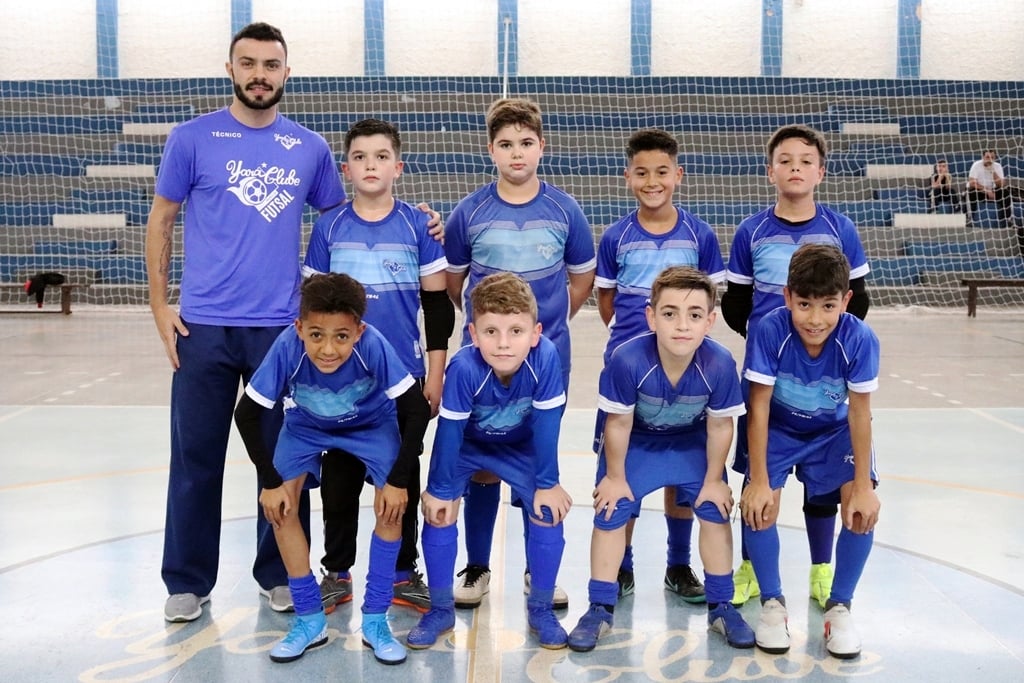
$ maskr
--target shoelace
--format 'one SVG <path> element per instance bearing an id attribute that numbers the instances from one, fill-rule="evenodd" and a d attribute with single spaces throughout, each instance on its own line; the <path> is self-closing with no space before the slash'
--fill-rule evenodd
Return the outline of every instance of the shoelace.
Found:
<path id="1" fill-rule="evenodd" d="M 482 576 L 487 570 L 477 566 L 470 566 L 457 573 L 457 577 L 461 577 L 466 574 L 465 587 L 472 587 Z"/>

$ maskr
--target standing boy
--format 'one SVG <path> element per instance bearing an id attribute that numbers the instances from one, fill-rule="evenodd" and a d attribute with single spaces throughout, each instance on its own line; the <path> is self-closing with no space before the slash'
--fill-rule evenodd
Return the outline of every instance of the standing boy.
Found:
<path id="1" fill-rule="evenodd" d="M 409 464 L 408 469 L 393 468 L 387 483 L 406 492 L 408 501 L 402 520 L 402 540 L 394 580 L 394 602 L 425 612 L 430 606 L 428 590 L 416 568 L 420 487 L 420 456 L 429 419 L 436 413 L 440 400 L 448 342 L 454 327 L 454 309 L 446 290 L 446 261 L 442 245 L 429 235 L 426 214 L 393 197 L 393 183 L 402 173 L 400 134 L 395 126 L 379 119 L 364 119 L 352 125 L 344 140 L 346 160 L 341 169 L 356 191 L 352 202 L 327 212 L 315 223 L 303 269 L 305 275 L 332 271 L 350 274 L 366 288 L 368 303 L 364 320 L 380 331 L 396 350 L 417 384 L 395 400 L 402 441 L 399 462 Z M 324 459 L 321 487 L 324 520 L 325 552 L 322 562 L 325 574 L 320 587 L 327 612 L 353 598 L 350 569 L 355 562 L 360 493 L 365 475 L 364 465 L 356 458 L 340 456 Z M 422 348 L 419 318 L 422 306 L 426 347 Z"/>
<path id="2" fill-rule="evenodd" d="M 749 383 L 748 421 L 749 459 L 747 482 L 739 503 L 744 521 L 743 532 L 761 590 L 762 612 L 756 628 L 757 647 L 772 654 L 785 653 L 790 645 L 786 604 L 780 581 L 777 520 L 782 487 L 794 467 L 810 502 L 841 503 L 843 523 L 837 543 L 835 578 L 825 605 L 824 634 L 827 651 L 836 658 L 853 658 L 860 654 L 861 642 L 850 616 L 851 601 L 872 546 L 880 504 L 874 489 L 877 483 L 872 442 L 870 395 L 878 386 L 879 342 L 872 330 L 861 320 L 844 312 L 851 298 L 849 264 L 841 251 L 828 244 L 807 244 L 793 253 L 784 294 L 785 305 L 764 316 L 749 345 L 745 376 Z"/>
<path id="3" fill-rule="evenodd" d="M 322 459 L 339 450 L 361 460 L 375 486 L 374 508 L 376 524 L 370 547 L 369 564 L 361 630 L 364 644 L 372 648 L 377 660 L 389 665 L 405 661 L 405 648 L 392 637 L 387 621 L 396 559 L 401 541 L 401 518 L 406 503 L 405 490 L 387 483 L 395 468 L 408 468 L 408 453 L 399 454 L 399 436 L 393 400 L 415 385 L 401 360 L 381 334 L 362 320 L 367 305 L 363 287 L 349 275 L 333 273 L 312 276 L 303 284 L 299 318 L 277 338 L 247 387 L 235 411 L 235 420 L 262 486 L 260 501 L 267 521 L 271 523 L 288 573 L 288 583 L 296 614 L 291 632 L 271 650 L 270 659 L 279 662 L 294 661 L 308 649 L 327 643 L 326 620 L 316 579 L 310 569 L 308 544 L 293 508 L 302 490 L 318 486 Z M 280 400 L 285 406 L 284 424 L 272 457 L 260 433 L 261 416 Z"/>
<path id="4" fill-rule="evenodd" d="M 564 545 L 563 521 L 573 502 L 560 485 L 557 455 L 561 415 L 565 399 L 559 355 L 553 343 L 541 335 L 536 299 L 526 282 L 512 273 L 496 273 L 481 280 L 471 294 L 473 317 L 468 328 L 473 346 L 463 346 L 453 357 L 445 373 L 443 394 L 426 489 L 422 497 L 425 522 L 422 540 L 433 605 L 408 635 L 408 645 L 416 650 L 431 647 L 441 635 L 453 629 L 455 623 L 453 578 L 457 549 L 457 521 L 459 502 L 474 471 L 490 471 L 509 484 L 530 520 L 525 553 L 532 575 L 528 604 L 528 623 L 543 648 L 558 649 L 566 646 L 566 633 L 553 613 L 553 596 Z"/>
<path id="5" fill-rule="evenodd" d="M 598 309 L 603 321 L 611 330 L 604 354 L 604 363 L 606 367 L 614 350 L 625 341 L 650 333 L 646 316 L 652 283 L 663 269 L 671 265 L 690 266 L 707 273 L 715 284 L 725 280 L 725 269 L 716 235 L 708 224 L 673 203 L 673 195 L 684 174 L 678 163 L 678 144 L 674 137 L 661 129 L 642 129 L 631 136 L 627 144 L 626 182 L 639 204 L 637 208 L 610 226 L 603 234 L 599 245 L 596 278 Z M 705 601 L 704 587 L 690 567 L 693 509 L 688 505 L 677 505 L 675 489 L 670 486 L 664 489 L 665 518 L 668 528 L 668 551 L 664 587 L 691 603 Z M 626 527 L 626 544 L 623 563 L 618 572 L 619 597 L 632 594 L 635 588 L 631 542 L 635 518 L 631 518 Z M 595 447 L 603 435 L 604 414 L 599 411 L 595 439 Z"/>
<path id="6" fill-rule="evenodd" d="M 650 332 L 636 336 L 617 347 L 601 375 L 598 405 L 606 417 L 600 445 L 594 500 L 595 517 L 591 545 L 591 578 L 588 589 L 590 606 L 568 638 L 569 647 L 577 651 L 593 650 L 602 634 L 611 627 L 618 588 L 616 580 L 626 543 L 625 524 L 638 513 L 643 495 L 669 485 L 691 504 L 700 520 L 700 547 L 706 582 L 709 629 L 722 633 L 732 647 L 749 648 L 754 646 L 754 633 L 730 602 L 733 593 L 731 513 L 734 499 L 726 478 L 725 466 L 733 435 L 733 417 L 745 412 L 735 362 L 726 348 L 706 337 L 715 321 L 716 285 L 704 274 L 692 267 L 678 266 L 665 269 L 653 282 L 645 316 Z"/>
<path id="7" fill-rule="evenodd" d="M 816 202 L 813 193 L 825 176 L 826 142 L 821 133 L 804 125 L 787 125 L 776 131 L 767 143 L 767 176 L 778 192 L 774 205 L 742 221 L 733 240 L 727 273 L 728 287 L 722 302 L 722 311 L 728 325 L 747 339 L 744 367 L 757 326 L 768 312 L 784 304 L 783 291 L 792 254 L 803 244 L 816 243 L 835 245 L 845 254 L 850 264 L 850 283 L 851 297 L 847 310 L 863 320 L 870 306 L 865 281 L 869 266 L 856 228 L 850 219 Z M 821 504 L 808 500 L 805 491 L 804 514 L 811 559 L 810 595 L 824 608 L 833 580 L 832 556 L 837 508 L 834 504 Z M 743 562 L 735 574 L 734 606 L 760 594 L 757 579 L 751 566 L 744 542 L 741 546 Z M 743 474 L 746 468 L 746 417 L 738 420 L 736 458 L 732 469 Z M 742 386 L 746 396 L 747 383 L 744 375 Z"/>
<path id="8" fill-rule="evenodd" d="M 499 99 L 489 107 L 486 118 L 489 151 L 499 174 L 498 180 L 475 191 L 458 203 L 449 219 L 445 245 L 448 262 L 448 294 L 458 306 L 463 300 L 463 285 L 468 281 L 465 291 L 463 344 L 470 343 L 468 324 L 473 318 L 470 295 L 482 278 L 495 272 L 512 271 L 526 279 L 540 307 L 539 316 L 546 337 L 554 343 L 561 359 L 564 387 L 568 387 L 571 358 L 569 322 L 592 292 L 596 254 L 589 224 L 577 202 L 570 195 L 539 179 L 536 171 L 545 147 L 540 109 L 536 103 L 523 99 Z M 467 567 L 459 573 L 460 582 L 455 590 L 457 606 L 476 608 L 489 588 L 490 574 L 489 561 L 500 491 L 498 478 L 487 472 L 475 476 L 465 497 Z M 567 595 L 559 587 L 555 596 L 556 609 L 568 607 Z M 533 529 L 527 508 L 523 507 L 524 535 Z M 527 565 L 525 591 L 529 591 L 530 569 Z"/>

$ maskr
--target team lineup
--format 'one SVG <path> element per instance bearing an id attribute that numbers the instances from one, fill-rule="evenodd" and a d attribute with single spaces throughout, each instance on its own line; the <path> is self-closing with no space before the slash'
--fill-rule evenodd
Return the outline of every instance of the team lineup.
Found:
<path id="1" fill-rule="evenodd" d="M 489 591 L 491 551 L 503 480 L 523 516 L 527 626 L 541 648 L 591 652 L 614 624 L 616 602 L 634 591 L 632 535 L 643 497 L 661 489 L 668 536 L 664 587 L 690 603 L 707 603 L 707 628 L 732 646 L 783 655 L 790 647 L 785 590 L 780 579 L 778 519 L 782 488 L 792 473 L 801 482 L 810 558 L 808 594 L 824 612 L 824 648 L 836 659 L 856 658 L 863 647 L 851 613 L 854 594 L 871 550 L 879 509 L 871 425 L 871 395 L 878 387 L 880 343 L 867 323 L 869 266 L 854 223 L 814 199 L 825 173 L 827 150 L 822 134 L 803 125 L 783 126 L 766 141 L 767 180 L 777 190 L 774 204 L 740 222 L 726 262 L 710 225 L 673 202 L 683 175 L 677 142 L 668 131 L 642 128 L 625 141 L 624 178 L 637 207 L 605 229 L 595 250 L 592 228 L 575 198 L 537 176 L 545 145 L 541 110 L 530 99 L 499 98 L 486 111 L 487 145 L 498 178 L 464 197 L 443 224 L 435 211 L 394 198 L 393 183 L 403 172 L 401 133 L 387 120 L 361 119 L 345 135 L 341 170 L 354 192 L 348 199 L 327 142 L 277 112 L 289 73 L 286 42 L 277 28 L 256 22 L 233 36 L 226 69 L 235 90 L 230 106 L 174 127 L 164 149 L 147 229 L 146 252 L 152 314 L 172 367 L 170 467 L 162 574 L 168 595 L 163 614 L 170 623 L 199 618 L 217 580 L 222 488 L 228 435 L 235 424 L 258 474 L 257 550 L 252 572 L 273 611 L 295 611 L 291 631 L 269 651 L 273 662 L 292 662 L 328 640 L 326 615 L 354 598 L 352 569 L 357 553 L 359 498 L 364 482 L 374 485 L 374 518 L 362 608 L 361 640 L 383 664 L 401 664 L 412 650 L 428 649 L 454 629 L 456 609 L 478 608 Z M 566 544 L 562 525 L 574 502 L 559 482 L 558 436 L 571 384 L 571 320 L 593 293 L 609 335 L 595 398 L 593 519 L 587 606 L 569 631 L 560 623 L 569 599 L 556 580 Z M 311 568 L 309 488 L 321 487 L 325 552 L 319 581 Z M 168 305 L 169 267 L 179 212 L 185 261 L 178 309 Z M 742 360 L 708 336 L 720 310 L 728 327 L 746 339 Z M 392 604 L 415 609 L 422 617 L 401 643 L 386 619 Z M 320 211 L 307 246 L 300 243 L 306 204 Z M 740 566 L 733 571 L 733 510 L 741 517 Z M 696 517 L 703 578 L 691 569 L 691 538 Z M 762 603 L 756 623 L 750 625 L 736 608 L 755 597 Z M 729 487 L 726 470 L 734 441 L 733 469 L 744 476 L 739 496 Z M 457 352 L 448 354 L 458 307 L 466 320 Z M 460 510 L 466 565 L 456 573 Z M 438 420 L 432 445 L 423 443 L 431 419 Z M 421 455 L 428 472 L 421 492 Z"/>

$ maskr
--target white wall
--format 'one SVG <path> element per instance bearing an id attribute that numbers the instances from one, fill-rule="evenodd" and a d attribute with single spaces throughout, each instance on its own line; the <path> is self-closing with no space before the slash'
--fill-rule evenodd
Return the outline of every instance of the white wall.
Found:
<path id="1" fill-rule="evenodd" d="M 787 76 L 895 78 L 897 71 L 897 0 L 783 0 L 782 73 Z M 398 76 L 498 75 L 497 0 L 384 0 L 386 74 Z M 630 0 L 518 0 L 518 75 L 595 75 L 626 76 L 630 74 Z M 230 35 L 230 0 L 119 0 L 119 73 L 121 77 L 171 77 L 222 76 Z M 653 75 L 755 76 L 760 75 L 762 0 L 652 0 L 651 69 Z M 1024 3 L 1020 0 L 921 0 L 921 77 L 931 79 L 1024 80 Z M 96 77 L 96 0 L 10 0 L 0 4 L 0 63 L 4 63 L 3 79 Z M 364 75 L 364 0 L 253 0 L 253 17 L 280 26 L 289 42 L 292 75 Z"/>

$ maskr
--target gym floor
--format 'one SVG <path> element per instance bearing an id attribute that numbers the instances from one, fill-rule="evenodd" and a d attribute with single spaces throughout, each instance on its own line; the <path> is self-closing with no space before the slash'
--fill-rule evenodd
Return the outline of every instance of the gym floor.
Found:
<path id="1" fill-rule="evenodd" d="M 961 310 L 873 309 L 867 317 L 882 341 L 881 387 L 872 400 L 882 511 L 873 549 L 852 610 L 865 647 L 860 658 L 841 662 L 824 652 L 821 610 L 807 596 L 808 555 L 797 485 L 786 488 L 780 520 L 783 580 L 789 603 L 792 649 L 786 656 L 730 649 L 720 635 L 706 632 L 705 606 L 687 604 L 663 589 L 665 530 L 658 493 L 648 497 L 634 536 L 637 592 L 619 603 L 614 629 L 591 654 L 542 650 L 526 628 L 522 578 L 524 562 L 520 515 L 503 504 L 495 537 L 491 591 L 477 611 L 460 611 L 454 636 L 394 667 L 381 666 L 360 642 L 359 613 L 366 552 L 355 569 L 357 600 L 329 615 L 330 642 L 290 664 L 274 664 L 266 652 L 289 628 L 290 616 L 270 611 L 250 574 L 255 535 L 255 475 L 236 436 L 227 454 L 220 577 L 201 619 L 187 624 L 165 624 L 160 566 L 167 474 L 170 370 L 147 309 L 78 305 L 72 315 L 0 315 L 0 591 L 6 615 L 0 628 L 0 679 L 7 681 L 274 681 L 278 680 L 611 681 L 851 680 L 866 681 L 1024 681 L 1024 538 L 1018 523 L 1024 516 L 1024 310 L 983 309 L 971 320 Z M 577 503 L 566 522 L 566 550 L 558 580 L 571 598 L 562 622 L 569 631 L 586 608 L 594 457 L 590 451 L 597 381 L 606 334 L 595 311 L 585 309 L 574 321 L 573 385 L 561 435 L 562 480 Z M 393 607 L 392 628 L 401 639 L 419 616 L 410 609 Z M 742 357 L 742 340 L 718 321 L 713 335 Z M 313 566 L 322 550 L 314 493 Z M 365 492 L 360 532 L 368 537 L 373 514 Z M 752 625 L 760 609 L 754 599 L 741 610 Z"/>

